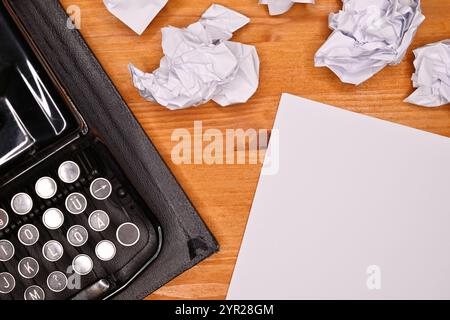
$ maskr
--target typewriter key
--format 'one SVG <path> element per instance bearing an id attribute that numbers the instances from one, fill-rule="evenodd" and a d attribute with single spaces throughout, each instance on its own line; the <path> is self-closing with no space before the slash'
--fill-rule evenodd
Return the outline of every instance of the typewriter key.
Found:
<path id="1" fill-rule="evenodd" d="M 58 171 L 58 175 L 60 179 L 60 180 L 68 184 L 73 183 L 79 178 L 80 174 L 80 169 L 78 165 L 75 162 L 71 161 L 67 161 L 63 163 L 59 167 Z"/>
<path id="2" fill-rule="evenodd" d="M 93 212 L 92 212 L 90 216 L 89 217 L 89 226 L 95 231 L 100 232 L 106 230 L 109 225 L 110 221 L 109 217 L 107 213 L 101 210 L 97 210 Z"/>
<path id="3" fill-rule="evenodd" d="M 18 269 L 19 273 L 22 277 L 26 279 L 30 279 L 36 276 L 39 271 L 39 265 L 37 261 L 34 258 L 30 257 L 26 257 L 21 260 L 18 265 Z"/>
<path id="4" fill-rule="evenodd" d="M 47 281 L 47 285 L 51 291 L 56 292 L 60 292 L 64 290 L 67 286 L 68 282 L 68 280 L 65 274 L 59 271 L 54 271 L 48 276 Z"/>
<path id="5" fill-rule="evenodd" d="M 6 211 L 2 209 L 0 209 L 0 230 L 6 228 L 9 222 L 9 217 Z"/>
<path id="6" fill-rule="evenodd" d="M 116 234 L 116 237 L 119 243 L 124 246 L 132 246 L 136 244 L 139 240 L 140 236 L 140 232 L 138 228 L 135 224 L 131 223 L 124 223 L 118 227 Z"/>
<path id="7" fill-rule="evenodd" d="M 24 193 L 19 193 L 14 196 L 11 201 L 11 207 L 13 211 L 17 214 L 22 215 L 24 215 L 30 212 L 33 206 L 33 201 L 31 197 L 28 194 Z"/>
<path id="8" fill-rule="evenodd" d="M 116 248 L 114 244 L 110 241 L 106 240 L 103 240 L 98 243 L 95 249 L 95 252 L 98 258 L 103 261 L 109 261 L 114 258 L 114 257 L 116 253 Z"/>
<path id="9" fill-rule="evenodd" d="M 72 245 L 76 247 L 79 247 L 83 245 L 87 242 L 88 238 L 88 232 L 83 226 L 79 225 L 74 225 L 76 226 L 73 226 L 68 230 L 67 235 L 68 242 Z"/>
<path id="10" fill-rule="evenodd" d="M 44 244 L 44 245 L 42 249 L 42 252 L 45 259 L 51 262 L 55 262 L 57 261 L 63 256 L 64 250 L 62 246 L 58 241 L 54 240 L 51 240 Z"/>
<path id="11" fill-rule="evenodd" d="M 87 255 L 83 254 L 79 254 L 81 255 L 76 256 L 73 261 L 72 264 L 73 269 L 77 274 L 82 275 L 86 275 L 92 271 L 93 267 L 93 262 L 91 258 Z"/>
<path id="12" fill-rule="evenodd" d="M 85 197 L 82 194 L 78 193 L 72 193 L 72 194 L 68 196 L 65 203 L 66 207 L 67 210 L 71 213 L 77 215 L 83 213 L 86 209 L 87 205 L 87 201 Z"/>
<path id="13" fill-rule="evenodd" d="M 15 250 L 13 245 L 10 241 L 6 240 L 0 240 L 0 261 L 4 262 L 8 261 L 14 256 Z"/>
<path id="14" fill-rule="evenodd" d="M 99 200 L 105 200 L 111 195 L 112 191 L 112 187 L 110 182 L 106 179 L 102 178 L 98 178 L 93 181 L 90 187 L 90 191 L 92 196 L 96 199 Z"/>
<path id="15" fill-rule="evenodd" d="M 45 300 L 45 295 L 44 290 L 40 287 L 36 285 L 32 285 L 25 290 L 24 295 L 24 299 L 27 300 Z"/>
<path id="16" fill-rule="evenodd" d="M 35 187 L 35 191 L 38 196 L 43 199 L 49 199 L 51 198 L 56 194 L 57 190 L 57 185 L 55 181 L 52 178 L 48 177 L 42 177 L 36 182 Z"/>
<path id="17" fill-rule="evenodd" d="M 21 243 L 26 246 L 30 246 L 35 244 L 38 241 L 39 237 L 39 232 L 37 228 L 33 225 L 29 224 L 26 224 L 19 229 L 18 234 L 18 238 Z"/>
<path id="18" fill-rule="evenodd" d="M 15 287 L 15 280 L 13 276 L 9 273 L 7 272 L 3 272 L 1 273 L 0 274 L 0 293 L 3 294 L 7 294 L 11 292 Z"/>
<path id="19" fill-rule="evenodd" d="M 58 209 L 54 208 L 49 208 L 51 209 L 46 210 L 42 217 L 43 223 L 47 228 L 51 230 L 55 230 L 59 228 L 63 225 L 64 221 L 64 216 L 62 212 Z"/>

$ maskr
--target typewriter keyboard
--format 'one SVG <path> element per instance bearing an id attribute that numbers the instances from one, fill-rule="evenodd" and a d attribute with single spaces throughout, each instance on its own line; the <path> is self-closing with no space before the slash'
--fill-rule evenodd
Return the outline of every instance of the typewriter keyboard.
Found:
<path id="1" fill-rule="evenodd" d="M 157 236 L 154 225 L 141 214 L 139 203 L 127 188 L 126 179 L 115 174 L 113 169 L 105 170 L 97 169 L 109 167 L 98 153 L 98 148 L 88 148 L 64 153 L 49 163 L 44 175 L 33 175 L 32 183 L 24 187 L 16 186 L 17 190 L 6 199 L 2 198 L 0 202 L 0 299 L 23 299 L 27 300 L 66 299 L 74 296 L 88 288 L 95 293 L 91 298 L 96 298 L 126 283 L 142 265 L 156 253 Z"/>

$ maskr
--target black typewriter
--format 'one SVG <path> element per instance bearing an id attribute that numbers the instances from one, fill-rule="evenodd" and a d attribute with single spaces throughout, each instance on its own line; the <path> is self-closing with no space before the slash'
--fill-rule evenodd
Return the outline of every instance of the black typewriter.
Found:
<path id="1" fill-rule="evenodd" d="M 6 9 L 0 3 L 0 300 L 107 299 L 128 286 L 143 270 L 156 259 L 161 249 L 162 235 L 159 223 L 124 174 L 112 155 L 95 133 L 95 128 L 89 128 L 44 61 L 7 13 Z"/>

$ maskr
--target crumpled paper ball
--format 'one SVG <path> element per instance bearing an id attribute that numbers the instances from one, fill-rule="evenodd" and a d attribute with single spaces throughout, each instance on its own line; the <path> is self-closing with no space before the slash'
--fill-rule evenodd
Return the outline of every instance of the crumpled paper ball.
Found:
<path id="1" fill-rule="evenodd" d="M 232 36 L 234 32 L 249 23 L 249 19 L 241 14 L 219 5 L 212 5 L 202 16 L 199 21 L 184 28 L 167 27 L 162 29 L 162 45 L 165 56 L 161 60 L 159 68 L 151 73 L 145 73 L 131 64 L 129 68 L 133 78 L 133 83 L 143 97 L 150 101 L 154 101 L 172 110 L 181 109 L 200 105 L 212 100 L 223 106 L 246 102 L 257 90 L 259 83 L 259 74 L 260 62 L 255 46 L 228 41 Z"/>
<path id="2" fill-rule="evenodd" d="M 414 93 L 409 96 L 405 101 L 414 104 L 427 107 L 436 107 L 448 104 L 450 103 L 450 39 L 427 45 L 414 51 L 415 57 L 414 65 L 416 70 L 412 78 L 414 88 L 417 88 Z"/>
<path id="3" fill-rule="evenodd" d="M 292 6 L 296 3 L 301 3 L 314 4 L 316 0 L 260 0 L 259 3 L 263 5 L 267 5 L 269 10 L 269 14 L 272 15 L 280 15 L 285 13 L 290 10 Z"/>
<path id="4" fill-rule="evenodd" d="M 419 27 L 425 18 L 421 11 L 420 0 L 343 0 L 343 9 L 337 13 L 329 15 L 329 25 L 333 32 L 325 43 L 318 51 L 315 57 L 315 67 L 329 67 L 343 82 L 358 85 L 369 79 L 387 65 L 399 64 L 403 59 Z"/>
<path id="5" fill-rule="evenodd" d="M 138 34 L 141 35 L 158 14 L 164 7 L 169 0 L 103 0 L 104 4 L 109 11 L 120 20 Z"/>

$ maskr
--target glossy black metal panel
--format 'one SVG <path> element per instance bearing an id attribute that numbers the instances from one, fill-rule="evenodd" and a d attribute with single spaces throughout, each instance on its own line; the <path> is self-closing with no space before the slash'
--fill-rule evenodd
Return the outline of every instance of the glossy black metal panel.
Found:
<path id="1" fill-rule="evenodd" d="M 42 150 L 50 147 L 55 143 L 80 129 L 80 125 L 43 68 L 38 62 L 26 41 L 20 33 L 4 7 L 0 3 L 0 173 L 13 166 L 17 166 L 19 160 L 23 160 L 28 156 L 36 156 Z"/>

